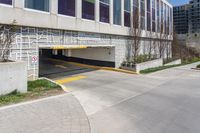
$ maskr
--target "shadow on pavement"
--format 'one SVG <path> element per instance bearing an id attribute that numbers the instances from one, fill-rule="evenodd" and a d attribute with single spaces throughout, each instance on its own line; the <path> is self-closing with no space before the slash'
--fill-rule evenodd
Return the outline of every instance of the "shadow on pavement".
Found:
<path id="1" fill-rule="evenodd" d="M 67 60 L 64 64 L 64 62 L 54 61 L 48 58 L 40 58 L 39 67 L 39 76 L 42 77 L 46 77 L 52 79 L 65 76 L 70 76 L 82 73 L 93 71 L 98 70 L 96 69 L 83 67 L 74 65 L 67 63 Z"/>

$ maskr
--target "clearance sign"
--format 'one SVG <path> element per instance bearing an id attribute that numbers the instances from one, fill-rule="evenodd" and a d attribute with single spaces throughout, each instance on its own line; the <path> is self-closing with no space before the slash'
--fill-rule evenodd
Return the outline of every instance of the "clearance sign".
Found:
<path id="1" fill-rule="evenodd" d="M 52 47 L 51 48 L 55 50 L 68 49 L 81 49 L 86 48 L 88 47 L 83 45 L 73 46 L 65 46 L 61 45 L 57 45 Z"/>

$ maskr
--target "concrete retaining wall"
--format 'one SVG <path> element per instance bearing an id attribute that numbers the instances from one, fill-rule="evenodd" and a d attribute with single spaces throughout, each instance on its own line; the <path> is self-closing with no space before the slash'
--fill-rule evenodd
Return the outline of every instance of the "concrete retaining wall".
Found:
<path id="1" fill-rule="evenodd" d="M 138 73 L 142 70 L 148 69 L 149 68 L 153 68 L 161 66 L 163 66 L 163 59 L 161 58 L 162 59 L 158 59 L 154 60 L 141 63 L 137 64 L 136 65 L 136 72 Z"/>
<path id="2" fill-rule="evenodd" d="M 164 66 L 177 65 L 181 64 L 182 63 L 181 59 L 177 59 L 179 60 L 176 60 L 166 64 L 164 64 Z"/>
<path id="3" fill-rule="evenodd" d="M 0 63 L 0 95 L 4 95 L 9 93 L 15 90 L 17 90 L 19 92 L 23 93 L 27 92 L 27 69 L 26 62 L 16 61 L 18 62 L 12 62 Z"/>

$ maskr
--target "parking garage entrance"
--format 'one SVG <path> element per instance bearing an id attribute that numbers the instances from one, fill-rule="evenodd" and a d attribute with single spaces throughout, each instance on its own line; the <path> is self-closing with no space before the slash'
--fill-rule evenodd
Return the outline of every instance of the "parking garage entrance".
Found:
<path id="1" fill-rule="evenodd" d="M 59 47 L 53 48 L 47 48 L 41 47 L 39 50 L 39 76 L 42 77 L 56 78 L 56 76 L 64 76 L 76 74 L 91 71 L 95 70 L 91 68 L 87 68 L 79 65 L 75 65 L 75 63 L 79 63 L 84 64 L 98 66 L 115 67 L 115 48 L 113 47 L 86 47 L 80 46 L 82 47 L 62 48 L 57 48 Z"/>

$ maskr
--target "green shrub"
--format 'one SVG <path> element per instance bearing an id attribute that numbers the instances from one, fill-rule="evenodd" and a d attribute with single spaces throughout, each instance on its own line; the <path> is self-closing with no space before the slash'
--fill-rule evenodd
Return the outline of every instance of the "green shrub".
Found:
<path id="1" fill-rule="evenodd" d="M 196 68 L 200 68 L 200 64 L 196 66 L 198 67 Z"/>

